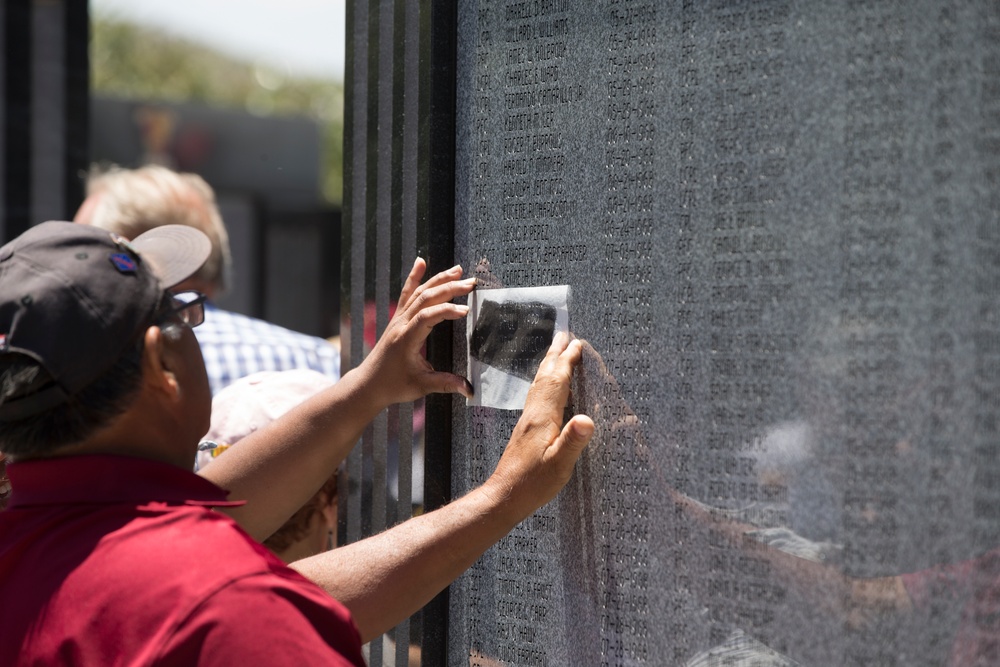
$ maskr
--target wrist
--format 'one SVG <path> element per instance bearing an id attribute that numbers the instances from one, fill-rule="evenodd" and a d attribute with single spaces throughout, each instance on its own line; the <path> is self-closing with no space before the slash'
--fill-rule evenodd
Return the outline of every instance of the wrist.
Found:
<path id="1" fill-rule="evenodd" d="M 346 385 L 346 389 L 352 400 L 352 409 L 357 411 L 368 423 L 393 403 L 388 396 L 390 392 L 383 390 L 376 378 L 376 374 L 367 359 L 358 366 L 352 369 L 342 376 L 338 383 Z"/>
<path id="2" fill-rule="evenodd" d="M 485 511 L 507 526 L 507 532 L 533 513 L 538 507 L 534 504 L 525 501 L 522 494 L 517 493 L 517 485 L 500 471 L 495 471 L 476 491 L 482 494 Z"/>

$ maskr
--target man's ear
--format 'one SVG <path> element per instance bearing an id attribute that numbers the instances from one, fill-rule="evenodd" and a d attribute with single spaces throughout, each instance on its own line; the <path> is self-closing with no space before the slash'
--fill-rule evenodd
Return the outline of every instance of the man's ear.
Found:
<path id="1" fill-rule="evenodd" d="M 143 373 L 144 382 L 148 383 L 159 392 L 163 392 L 172 399 L 180 396 L 180 386 L 175 373 L 176 353 L 168 338 L 159 326 L 150 326 L 144 334 Z"/>

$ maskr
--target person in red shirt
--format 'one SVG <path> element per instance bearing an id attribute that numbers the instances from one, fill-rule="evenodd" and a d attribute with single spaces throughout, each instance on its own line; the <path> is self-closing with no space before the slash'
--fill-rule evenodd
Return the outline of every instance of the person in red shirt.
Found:
<path id="1" fill-rule="evenodd" d="M 6 456 L 0 451 L 0 512 L 6 507 L 7 502 L 12 490 L 9 480 L 6 473 Z"/>
<path id="2" fill-rule="evenodd" d="M 391 403 L 413 400 L 434 391 L 469 394 L 464 378 L 432 369 L 419 351 L 433 325 L 466 316 L 467 308 L 452 302 L 473 290 L 474 279 L 462 280 L 459 266 L 421 282 L 426 265 L 418 259 L 404 285 L 395 316 L 366 360 L 335 384 L 248 437 L 197 475 L 190 471 L 201 435 L 208 429 L 211 401 L 204 364 L 191 328 L 202 320 L 204 296 L 167 291 L 194 272 L 208 254 L 208 239 L 192 228 L 165 226 L 129 240 L 83 225 L 50 221 L 34 227 L 0 249 L 0 449 L 8 458 L 13 491 L 7 509 L 0 513 L 0 599 L 0 664 L 161 665 L 282 664 L 362 665 L 361 643 L 381 634 L 430 600 L 494 543 L 564 487 L 595 426 L 583 415 L 562 423 L 572 371 L 581 358 L 581 342 L 558 336 L 540 367 L 521 418 L 494 473 L 483 485 L 448 505 L 368 539 L 286 566 L 259 544 L 314 494 L 346 455 L 369 421 Z"/>

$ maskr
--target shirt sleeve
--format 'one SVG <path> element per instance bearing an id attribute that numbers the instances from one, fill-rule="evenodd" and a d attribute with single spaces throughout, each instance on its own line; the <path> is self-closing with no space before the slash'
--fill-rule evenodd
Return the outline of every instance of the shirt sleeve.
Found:
<path id="1" fill-rule="evenodd" d="M 953 600 L 962 599 L 968 595 L 971 581 L 975 570 L 977 561 L 971 560 L 958 563 L 937 566 L 920 571 L 901 575 L 902 582 L 913 605 L 919 609 L 926 608 L 933 599 L 946 599 Z"/>
<path id="2" fill-rule="evenodd" d="M 276 667 L 323 665 L 364 667 L 359 633 L 347 610 L 319 588 L 273 575 L 255 575 L 233 582 L 209 598 L 183 622 L 166 646 L 160 664 L 206 667 L 263 664 Z"/>

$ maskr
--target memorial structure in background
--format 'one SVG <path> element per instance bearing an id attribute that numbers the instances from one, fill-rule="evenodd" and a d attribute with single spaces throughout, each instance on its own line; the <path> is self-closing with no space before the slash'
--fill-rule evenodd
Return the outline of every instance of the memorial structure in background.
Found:
<path id="1" fill-rule="evenodd" d="M 83 183 L 80 175 L 88 166 L 89 24 L 87 3 L 68 0 L 5 0 L 0 6 L 0 139 L 0 245 L 12 239 L 41 221 L 53 219 L 70 219 L 83 199 Z"/>
<path id="2" fill-rule="evenodd" d="M 724 665 L 739 658 L 769 665 L 985 665 L 1000 662 L 1000 149 L 1000 8 L 993 2 L 653 2 L 646 0 L 457 2 L 349 3 L 347 217 L 352 355 L 361 355 L 361 305 L 374 300 L 381 331 L 410 250 L 428 253 L 433 268 L 460 262 L 490 289 L 569 285 L 569 329 L 590 343 L 573 393 L 573 409 L 592 415 L 599 429 L 564 494 L 493 547 L 436 605 L 422 627 L 447 627 L 446 636 L 422 636 L 425 665 Z M 446 399 L 427 408 L 427 488 L 456 497 L 491 473 L 519 413 Z M 362 535 L 386 515 L 378 480 L 348 500 L 347 530 Z M 411 418 L 406 413 L 372 429 L 352 466 L 377 477 L 385 441 Z M 466 372 L 466 330 L 461 326 L 429 347 L 435 362 Z"/>

